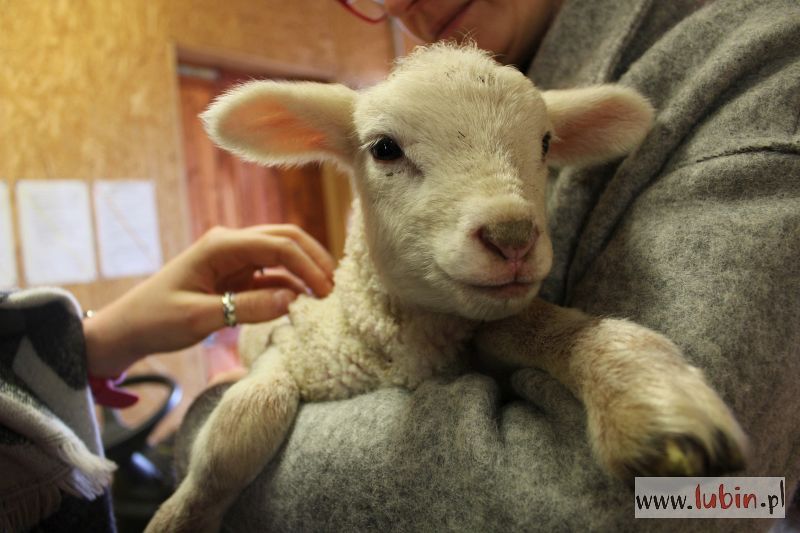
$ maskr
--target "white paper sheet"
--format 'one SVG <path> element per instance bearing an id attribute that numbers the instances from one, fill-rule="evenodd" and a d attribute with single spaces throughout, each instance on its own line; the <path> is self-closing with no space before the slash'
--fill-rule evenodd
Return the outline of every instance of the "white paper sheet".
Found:
<path id="1" fill-rule="evenodd" d="M 19 180 L 16 189 L 25 279 L 29 285 L 54 285 L 72 283 L 87 283 L 95 280 L 97 276 L 88 189 L 87 183 L 80 180 Z"/>
<path id="2" fill-rule="evenodd" d="M 0 184 L 0 288 L 11 288 L 17 286 L 18 282 L 16 267 L 16 259 L 15 254 L 11 212 L 10 198 L 7 183 L 3 181 Z"/>
<path id="3" fill-rule="evenodd" d="M 154 186 L 153 182 L 144 180 L 99 180 L 94 183 L 93 190 L 101 273 L 106 278 L 145 275 L 154 272 L 160 268 L 162 261 Z"/>

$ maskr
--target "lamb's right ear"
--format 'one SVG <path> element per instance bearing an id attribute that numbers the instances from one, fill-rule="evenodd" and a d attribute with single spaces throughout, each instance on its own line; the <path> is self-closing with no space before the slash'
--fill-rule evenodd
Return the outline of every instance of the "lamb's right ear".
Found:
<path id="1" fill-rule="evenodd" d="M 293 165 L 325 160 L 332 160 L 350 166 L 355 152 L 354 140 L 353 110 L 356 92 L 341 85 L 306 82 L 255 81 L 241 85 L 220 96 L 201 116 L 210 137 L 220 146 L 247 160 L 269 165 Z"/>
<path id="2" fill-rule="evenodd" d="M 549 163 L 555 166 L 592 164 L 604 162 L 628 153 L 640 144 L 652 126 L 654 110 L 648 101 L 635 90 L 619 85 L 599 85 L 585 88 L 545 91 L 542 95 L 546 104 L 550 121 L 554 129 L 548 156 Z"/>

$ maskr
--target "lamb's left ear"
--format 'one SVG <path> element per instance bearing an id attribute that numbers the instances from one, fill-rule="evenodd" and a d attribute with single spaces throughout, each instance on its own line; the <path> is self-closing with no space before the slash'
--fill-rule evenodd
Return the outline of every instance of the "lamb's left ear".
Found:
<path id="1" fill-rule="evenodd" d="M 652 125 L 654 110 L 647 100 L 635 90 L 617 85 L 602 85 L 577 89 L 546 91 L 542 93 L 553 129 L 547 161 L 554 166 L 583 165 L 603 162 L 629 153 L 642 141 Z"/>
<path id="2" fill-rule="evenodd" d="M 269 165 L 288 165 L 331 160 L 351 166 L 355 148 L 352 141 L 355 137 L 352 117 L 356 93 L 345 86 L 310 82 L 289 82 L 257 81 L 244 84 L 222 95 L 201 115 L 210 136 L 218 145 L 247 160 Z"/>

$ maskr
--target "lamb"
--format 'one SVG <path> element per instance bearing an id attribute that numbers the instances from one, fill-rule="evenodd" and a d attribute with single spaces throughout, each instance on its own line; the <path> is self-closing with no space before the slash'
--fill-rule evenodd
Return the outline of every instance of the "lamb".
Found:
<path id="1" fill-rule="evenodd" d="M 590 440 L 601 466 L 627 481 L 636 475 L 703 475 L 742 467 L 747 439 L 723 402 L 668 338 L 625 320 L 591 317 L 538 300 L 535 296 L 552 263 L 552 249 L 546 226 L 545 191 L 549 165 L 591 164 L 609 160 L 634 150 L 650 128 L 653 111 L 645 99 L 630 89 L 614 85 L 541 92 L 515 68 L 501 66 L 477 47 L 439 44 L 420 48 L 399 63 L 387 80 L 360 93 L 338 85 L 298 82 L 252 82 L 236 88 L 216 101 L 203 116 L 215 142 L 246 159 L 266 164 L 294 164 L 330 160 L 350 171 L 356 193 L 344 258 L 336 271 L 334 291 L 323 300 L 300 296 L 284 319 L 245 329 L 239 346 L 250 367 L 249 375 L 229 388 L 194 440 L 187 476 L 149 524 L 147 531 L 216 531 L 225 510 L 280 448 L 301 402 L 342 399 L 390 385 L 412 389 L 428 378 L 464 371 L 463 355 L 470 340 L 489 360 L 509 367 L 542 367 L 566 385 L 586 406 Z"/>

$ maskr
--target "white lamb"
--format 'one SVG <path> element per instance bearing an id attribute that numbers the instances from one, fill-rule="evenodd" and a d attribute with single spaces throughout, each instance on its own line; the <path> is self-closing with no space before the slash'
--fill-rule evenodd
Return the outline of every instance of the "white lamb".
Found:
<path id="1" fill-rule="evenodd" d="M 362 92 L 320 83 L 252 82 L 237 88 L 217 100 L 203 116 L 214 141 L 244 158 L 266 164 L 295 164 L 329 160 L 351 171 L 356 197 L 344 258 L 336 272 L 334 292 L 323 300 L 301 297 L 292 305 L 288 319 L 245 330 L 241 350 L 251 364 L 250 374 L 227 391 L 195 439 L 187 476 L 148 526 L 148 531 L 217 531 L 224 511 L 280 448 L 301 401 L 341 399 L 390 385 L 413 388 L 434 375 L 459 372 L 466 341 L 475 337 L 484 355 L 509 366 L 544 368 L 571 389 L 586 405 L 591 443 L 602 466 L 625 480 L 636 474 L 695 475 L 741 466 L 746 439 L 728 409 L 671 342 L 655 332 L 622 320 L 591 318 L 575 310 L 559 308 L 534 298 L 551 265 L 552 253 L 545 216 L 547 165 L 595 163 L 621 156 L 636 147 L 650 128 L 652 108 L 631 89 L 610 85 L 571 90 L 539 92 L 520 71 L 501 66 L 473 46 L 439 45 L 422 48 L 400 62 L 386 81 Z"/>

